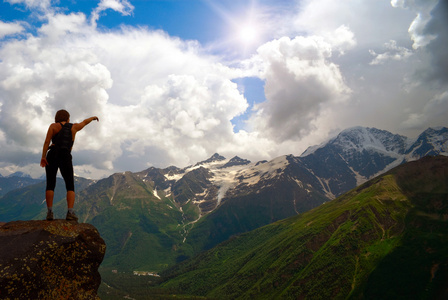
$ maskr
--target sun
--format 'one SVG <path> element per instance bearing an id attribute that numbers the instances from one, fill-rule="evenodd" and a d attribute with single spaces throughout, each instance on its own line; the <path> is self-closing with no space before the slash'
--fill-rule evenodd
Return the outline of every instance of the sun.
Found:
<path id="1" fill-rule="evenodd" d="M 245 24 L 241 25 L 238 31 L 238 37 L 241 43 L 246 44 L 244 45 L 249 45 L 253 43 L 257 40 L 258 36 L 258 32 L 254 25 L 250 24 Z"/>

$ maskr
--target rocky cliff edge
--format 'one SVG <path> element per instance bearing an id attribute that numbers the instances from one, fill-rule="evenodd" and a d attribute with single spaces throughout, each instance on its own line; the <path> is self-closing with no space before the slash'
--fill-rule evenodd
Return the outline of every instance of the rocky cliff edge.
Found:
<path id="1" fill-rule="evenodd" d="M 0 299 L 6 299 L 98 299 L 97 292 L 101 279 L 98 269 L 103 259 L 106 249 L 105 243 L 94 226 L 85 223 L 80 224 L 63 220 L 55 220 L 53 221 L 16 221 L 7 223 L 0 227 Z"/>

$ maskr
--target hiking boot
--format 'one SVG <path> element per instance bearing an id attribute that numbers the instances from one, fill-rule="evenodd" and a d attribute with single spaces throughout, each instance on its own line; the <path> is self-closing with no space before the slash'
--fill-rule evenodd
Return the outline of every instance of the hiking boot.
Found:
<path id="1" fill-rule="evenodd" d="M 73 213 L 69 212 L 67 212 L 66 219 L 68 221 L 78 221 L 78 218 L 74 212 Z"/>
<path id="2" fill-rule="evenodd" d="M 53 213 L 53 212 L 48 211 L 47 213 L 46 220 L 49 221 L 54 220 Z"/>

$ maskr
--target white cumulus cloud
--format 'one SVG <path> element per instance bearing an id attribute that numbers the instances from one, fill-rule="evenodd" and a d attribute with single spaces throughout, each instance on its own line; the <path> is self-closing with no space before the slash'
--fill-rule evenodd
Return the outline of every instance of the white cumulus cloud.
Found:
<path id="1" fill-rule="evenodd" d="M 126 16 L 131 14 L 134 9 L 134 6 L 127 0 L 101 0 L 97 7 L 96 8 L 92 13 L 92 20 L 91 20 L 93 24 L 97 24 L 96 23 L 100 17 L 100 14 L 104 11 L 108 10 L 109 9 L 116 11 Z"/>
<path id="2" fill-rule="evenodd" d="M 113 171 L 117 165 L 134 170 L 141 170 L 153 164 L 173 162 L 183 165 L 203 158 L 204 153 L 215 151 L 218 146 L 232 138 L 233 128 L 230 120 L 247 110 L 247 102 L 231 79 L 235 72 L 221 64 L 215 57 L 201 55 L 199 44 L 192 42 L 186 42 L 170 37 L 163 32 L 143 29 L 125 28 L 117 32 L 102 33 L 92 29 L 82 14 L 56 14 L 48 16 L 49 22 L 42 25 L 37 36 L 5 42 L 0 49 L 0 99 L 1 105 L 0 120 L 2 151 L 0 161 L 8 161 L 20 165 L 26 165 L 38 160 L 46 131 L 58 109 L 65 108 L 71 113 L 73 123 L 96 114 L 100 119 L 99 123 L 94 122 L 78 134 L 74 149 L 75 163 L 83 167 L 74 170 L 80 175 Z M 25 155 L 30 151 L 34 155 Z M 130 160 L 122 163 L 121 159 Z"/>
<path id="3" fill-rule="evenodd" d="M 0 21 L 0 39 L 4 38 L 6 36 L 15 34 L 20 33 L 25 30 L 23 26 L 16 22 L 12 23 L 4 22 Z"/>
<path id="4" fill-rule="evenodd" d="M 265 80 L 265 92 L 267 101 L 256 106 L 254 115 L 250 121 L 252 128 L 264 134 L 268 135 L 271 139 L 282 142 L 292 139 L 296 140 L 301 138 L 303 134 L 309 132 L 311 128 L 311 121 L 317 117 L 325 106 L 331 103 L 340 103 L 345 101 L 350 93 L 350 89 L 346 84 L 338 66 L 330 60 L 333 53 L 333 45 L 321 37 L 316 36 L 304 37 L 299 36 L 293 39 L 286 37 L 267 43 L 259 48 L 257 60 L 262 62 L 260 68 Z"/>

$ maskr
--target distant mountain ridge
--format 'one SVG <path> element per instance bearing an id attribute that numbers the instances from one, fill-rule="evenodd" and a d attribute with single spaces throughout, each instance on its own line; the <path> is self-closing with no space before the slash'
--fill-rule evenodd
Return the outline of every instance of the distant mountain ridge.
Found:
<path id="1" fill-rule="evenodd" d="M 309 147 L 300 157 L 305 157 L 316 152 L 318 150 L 332 145 L 340 147 L 343 153 L 349 152 L 355 150 L 359 152 L 363 150 L 374 149 L 380 152 L 393 153 L 399 156 L 404 155 L 407 160 L 416 159 L 429 155 L 435 155 L 448 152 L 448 128 L 444 127 L 429 128 L 420 134 L 415 140 L 401 135 L 391 133 L 387 131 L 374 128 L 362 127 L 358 126 L 344 130 L 335 137 L 328 140 L 320 145 Z"/>
<path id="2" fill-rule="evenodd" d="M 12 175 L 12 174 L 6 177 L 0 177 L 0 197 L 4 196 L 6 194 L 11 191 L 41 182 L 43 181 L 39 179 L 34 179 L 28 176 L 22 177 L 24 176 L 20 176 Z"/>

